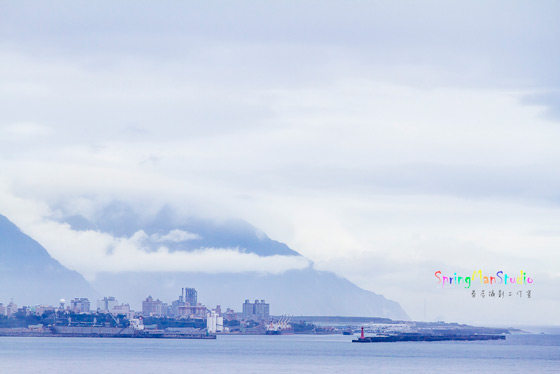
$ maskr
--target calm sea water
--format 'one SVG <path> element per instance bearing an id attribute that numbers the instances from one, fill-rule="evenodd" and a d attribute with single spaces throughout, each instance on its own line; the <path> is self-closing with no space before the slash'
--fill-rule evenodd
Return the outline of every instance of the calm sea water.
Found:
<path id="1" fill-rule="evenodd" d="M 81 338 L 20 338 L 0 337 L 0 373 L 89 374 L 107 372 L 112 374 L 129 373 L 334 373 L 364 373 L 368 372 L 387 373 L 486 373 L 490 372 L 517 373 L 560 373 L 560 334 L 537 335 L 509 335 L 505 341 L 473 342 L 415 342 L 362 344 L 350 343 L 351 337 L 339 335 L 333 336 L 219 336 L 217 340 L 111 339 Z"/>

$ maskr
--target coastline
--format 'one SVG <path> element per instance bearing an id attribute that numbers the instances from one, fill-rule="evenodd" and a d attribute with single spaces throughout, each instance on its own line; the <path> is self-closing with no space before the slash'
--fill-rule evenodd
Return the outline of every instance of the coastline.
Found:
<path id="1" fill-rule="evenodd" d="M 62 337 L 105 338 L 129 338 L 152 339 L 206 339 L 215 340 L 217 335 L 204 332 L 197 333 L 193 332 L 188 333 L 172 332 L 161 330 L 136 330 L 132 328 L 87 327 L 64 327 L 57 326 L 39 329 L 21 328 L 0 328 L 0 337 Z"/>

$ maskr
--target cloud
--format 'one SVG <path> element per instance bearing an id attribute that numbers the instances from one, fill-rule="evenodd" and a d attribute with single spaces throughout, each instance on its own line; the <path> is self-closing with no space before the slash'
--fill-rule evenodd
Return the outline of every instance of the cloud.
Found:
<path id="1" fill-rule="evenodd" d="M 51 133 L 51 129 L 44 125 L 32 122 L 21 122 L 19 123 L 15 123 L 4 125 L 0 125 L 0 138 L 3 141 L 12 141 L 10 142 L 18 141 L 35 140 L 40 137 L 43 138 Z"/>
<path id="2" fill-rule="evenodd" d="M 150 239 L 153 241 L 162 243 L 163 242 L 169 242 L 178 243 L 186 241 L 200 239 L 201 237 L 197 234 L 191 233 L 183 230 L 177 229 L 175 229 L 164 235 L 156 234 L 151 235 Z"/>
<path id="3" fill-rule="evenodd" d="M 553 121 L 557 122 L 560 118 L 560 90 L 552 90 L 530 93 L 529 93 L 524 97 L 522 102 L 528 105 L 532 105 L 537 106 L 543 109 L 543 114 L 545 118 L 549 118 Z"/>
<path id="4" fill-rule="evenodd" d="M 120 272 L 131 271 L 164 272 L 236 273 L 251 272 L 278 274 L 290 270 L 307 268 L 310 264 L 309 260 L 300 256 L 284 256 L 278 255 L 262 257 L 252 253 L 247 253 L 241 248 L 202 248 L 192 251 L 171 251 L 165 246 L 165 242 L 177 242 L 199 238 L 198 235 L 182 230 L 175 229 L 164 235 L 156 235 L 148 236 L 143 230 L 139 230 L 129 237 L 117 237 L 110 234 L 92 230 L 74 230 L 67 224 L 50 219 L 55 213 L 43 203 L 26 200 L 12 195 L 4 185 L 0 184 L 0 204 L 3 214 L 19 226 L 22 231 L 43 245 L 51 255 L 65 266 L 82 274 L 89 280 L 93 280 L 98 272 Z M 163 243 L 153 250 L 150 245 L 152 241 Z"/>

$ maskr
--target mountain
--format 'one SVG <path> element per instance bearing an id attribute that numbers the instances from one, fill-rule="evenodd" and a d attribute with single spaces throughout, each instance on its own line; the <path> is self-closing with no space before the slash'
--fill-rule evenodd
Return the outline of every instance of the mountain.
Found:
<path id="1" fill-rule="evenodd" d="M 119 299 L 126 297 L 134 308 L 140 308 L 141 302 L 149 295 L 169 303 L 180 295 L 182 287 L 194 287 L 198 293 L 198 300 L 211 309 L 220 304 L 223 311 L 227 306 L 241 312 L 243 300 L 265 299 L 270 305 L 270 313 L 276 315 L 324 315 L 388 317 L 394 319 L 409 319 L 399 304 L 375 293 L 361 289 L 349 281 L 330 272 L 318 271 L 311 268 L 301 270 L 292 270 L 276 275 L 272 274 L 246 273 L 237 274 L 229 273 L 216 274 L 200 273 L 183 273 L 177 272 L 169 273 L 157 272 L 102 273 L 98 275 L 93 283 L 97 289 L 109 291 Z"/>
<path id="2" fill-rule="evenodd" d="M 96 294 L 91 285 L 84 279 L 82 275 L 63 266 L 56 260 L 52 258 L 42 246 L 24 233 L 4 216 L 0 215 L 0 302 L 9 302 L 12 297 L 18 305 L 30 305 L 43 304 L 56 305 L 60 298 L 90 297 Z"/>
<path id="3" fill-rule="evenodd" d="M 311 265 L 307 269 L 287 271 L 281 274 L 265 274 L 257 272 L 212 274 L 203 272 L 150 272 L 98 273 L 92 284 L 99 291 L 130 303 L 133 308 L 140 308 L 141 302 L 149 295 L 169 303 L 177 299 L 182 287 L 194 287 L 198 290 L 199 301 L 210 307 L 220 304 L 223 309 L 229 307 L 239 311 L 245 299 L 264 299 L 271 304 L 271 314 L 312 315 L 376 316 L 397 319 L 409 319 L 399 304 L 373 292 L 362 289 L 349 281 L 330 272 L 315 270 Z M 103 207 L 93 220 L 78 216 L 67 217 L 64 221 L 76 229 L 106 232 L 119 237 L 129 237 L 141 229 L 151 238 L 164 238 L 173 233 L 188 235 L 188 240 L 167 240 L 164 244 L 172 251 L 191 251 L 203 248 L 237 248 L 241 251 L 262 256 L 282 255 L 287 256 L 302 256 L 286 245 L 271 239 L 261 231 L 241 220 L 216 221 L 182 217 L 176 214 L 172 208 L 166 207 L 153 217 L 142 217 L 126 204 L 114 203 Z M 152 243 L 145 243 L 149 250 L 156 250 L 160 243 L 156 240 Z"/>
<path id="4" fill-rule="evenodd" d="M 271 314 L 310 315 L 333 315 L 386 317 L 394 319 L 409 319 L 399 304 L 373 292 L 362 289 L 349 281 L 330 272 L 315 270 L 312 265 L 302 270 L 290 270 L 277 275 L 260 272 L 230 273 L 182 272 L 141 271 L 113 273 L 99 272 L 90 285 L 79 273 L 67 269 L 49 255 L 41 245 L 23 233 L 4 216 L 0 216 L 0 302 L 8 302 L 11 297 L 20 305 L 55 304 L 59 298 L 114 296 L 121 302 L 129 303 L 136 310 L 141 310 L 141 302 L 149 295 L 168 303 L 178 298 L 183 287 L 197 288 L 199 301 L 210 307 L 220 304 L 224 310 L 228 307 L 240 311 L 244 300 L 264 299 L 270 303 Z M 289 256 L 302 256 L 286 245 L 271 239 L 262 232 L 246 222 L 239 220 L 216 221 L 181 217 L 168 207 L 153 216 L 141 216 L 126 204 L 114 203 L 101 209 L 94 218 L 87 219 L 81 216 L 69 216 L 60 219 L 76 230 L 94 230 L 118 237 L 130 237 L 140 230 L 144 231 L 149 239 L 145 243 L 145 250 L 155 250 L 163 243 L 172 251 L 190 251 L 208 248 L 236 248 L 243 252 L 256 254 L 263 257 L 276 255 Z"/>
<path id="5" fill-rule="evenodd" d="M 239 248 L 242 252 L 254 253 L 260 256 L 285 255 L 292 256 L 299 256 L 300 254 L 289 248 L 286 244 L 270 239 L 266 234 L 244 221 L 237 219 L 232 219 L 217 221 L 177 215 L 173 209 L 167 206 L 161 209 L 155 216 L 144 218 L 135 211 L 127 204 L 116 202 L 105 206 L 98 212 L 95 218 L 89 220 L 82 216 L 76 215 L 66 217 L 60 221 L 71 225 L 74 230 L 93 230 L 108 233 L 116 237 L 130 237 L 139 230 L 146 232 L 149 236 L 162 238 L 175 230 L 192 234 L 195 236 L 185 240 L 165 240 L 165 246 L 171 251 L 193 251 L 202 248 Z M 155 241 L 145 243 L 151 250 L 156 250 L 162 242 Z"/>

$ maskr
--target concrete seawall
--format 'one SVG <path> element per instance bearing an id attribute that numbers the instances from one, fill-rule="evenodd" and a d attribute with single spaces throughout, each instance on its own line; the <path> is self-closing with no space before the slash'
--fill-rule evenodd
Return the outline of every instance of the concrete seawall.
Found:
<path id="1" fill-rule="evenodd" d="M 130 328 L 91 327 L 56 326 L 40 329 L 16 328 L 0 328 L 0 336 L 23 337 L 80 337 L 125 338 L 148 338 L 171 339 L 216 339 L 216 334 L 207 334 L 206 332 L 192 333 L 168 332 L 164 330 L 137 330 Z"/>

